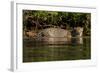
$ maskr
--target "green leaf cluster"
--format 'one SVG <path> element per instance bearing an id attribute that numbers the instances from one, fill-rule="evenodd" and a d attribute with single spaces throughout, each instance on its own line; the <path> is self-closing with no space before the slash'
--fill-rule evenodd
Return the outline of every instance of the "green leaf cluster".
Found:
<path id="1" fill-rule="evenodd" d="M 84 33 L 83 31 L 84 35 L 90 35 L 91 29 L 91 13 L 87 13 L 73 12 L 67 12 L 53 11 L 48 11 L 34 10 L 23 10 L 23 26 L 27 28 L 26 26 L 27 24 L 27 17 L 31 16 L 32 17 L 34 21 L 38 22 L 40 25 L 45 25 L 43 24 L 47 25 L 51 25 L 59 27 L 66 29 L 70 29 L 76 27 L 83 27 L 84 29 Z"/>

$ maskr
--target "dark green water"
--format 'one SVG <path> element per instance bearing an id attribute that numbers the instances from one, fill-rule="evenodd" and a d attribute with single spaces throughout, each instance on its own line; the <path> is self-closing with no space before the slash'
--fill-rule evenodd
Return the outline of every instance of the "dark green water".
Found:
<path id="1" fill-rule="evenodd" d="M 56 45 L 58 44 L 54 45 L 49 45 L 51 44 L 47 45 L 49 44 L 43 44 L 43 42 L 34 43 L 34 41 L 30 40 L 25 40 L 24 38 L 23 43 L 23 60 L 24 64 L 26 62 L 37 62 L 52 61 L 62 61 L 67 60 L 65 61 L 70 60 L 82 60 L 91 59 L 91 44 L 90 44 L 91 42 L 89 37 L 85 37 L 87 38 L 81 38 L 83 39 L 83 43 L 81 44 L 77 44 L 76 42 L 78 41 L 74 39 L 70 44 L 66 43 L 68 44 Z"/>

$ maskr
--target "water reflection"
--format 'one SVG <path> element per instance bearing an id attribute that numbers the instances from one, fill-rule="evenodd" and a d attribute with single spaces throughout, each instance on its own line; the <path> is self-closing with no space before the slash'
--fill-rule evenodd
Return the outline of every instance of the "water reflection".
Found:
<path id="1" fill-rule="evenodd" d="M 39 42 L 40 41 L 35 41 L 27 39 L 28 40 L 23 40 L 23 62 L 32 62 L 47 61 L 54 61 L 69 60 L 76 60 L 85 59 L 89 59 L 91 58 L 91 54 L 90 49 L 91 48 L 90 45 L 90 38 L 72 38 L 71 41 L 70 41 L 65 42 L 59 41 L 63 43 L 50 44 L 49 42 L 49 44 L 43 41 Z"/>
<path id="2" fill-rule="evenodd" d="M 83 44 L 83 38 L 81 37 L 77 37 L 79 38 L 72 38 L 71 41 L 72 44 Z"/>

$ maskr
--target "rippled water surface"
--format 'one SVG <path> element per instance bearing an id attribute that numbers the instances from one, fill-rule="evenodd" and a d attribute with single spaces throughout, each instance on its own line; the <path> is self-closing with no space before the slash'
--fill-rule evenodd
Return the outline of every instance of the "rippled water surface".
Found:
<path id="1" fill-rule="evenodd" d="M 24 64 L 26 62 L 36 62 L 51 61 L 60 61 L 67 60 L 65 61 L 70 60 L 82 60 L 91 59 L 91 50 L 90 37 L 85 37 L 87 38 L 81 38 L 79 42 L 77 39 L 72 39 L 72 41 L 70 42 L 68 42 L 64 44 L 47 44 L 42 41 L 38 42 L 33 41 L 35 40 L 27 39 L 28 40 L 23 39 L 23 60 Z"/>

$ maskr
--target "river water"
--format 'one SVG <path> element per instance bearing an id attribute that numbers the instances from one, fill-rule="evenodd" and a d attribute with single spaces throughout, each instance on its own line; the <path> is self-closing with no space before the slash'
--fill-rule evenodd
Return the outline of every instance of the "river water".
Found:
<path id="1" fill-rule="evenodd" d="M 23 61 L 24 63 L 31 62 L 37 62 L 52 61 L 60 61 L 75 60 L 84 60 L 91 59 L 91 41 L 90 37 L 86 37 L 84 38 L 80 38 L 80 41 L 76 39 L 72 39 L 72 41 L 70 42 L 65 43 L 67 44 L 47 44 L 42 41 L 38 42 L 34 42 L 34 40 L 26 39 L 28 40 L 24 39 L 23 40 Z"/>

